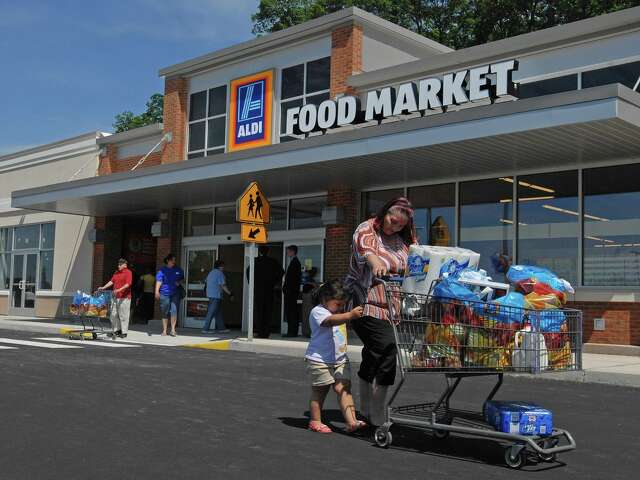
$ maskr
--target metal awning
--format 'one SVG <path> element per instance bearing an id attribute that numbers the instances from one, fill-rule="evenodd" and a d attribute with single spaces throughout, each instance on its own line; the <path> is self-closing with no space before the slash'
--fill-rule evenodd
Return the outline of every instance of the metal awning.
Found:
<path id="1" fill-rule="evenodd" d="M 334 133 L 257 149 L 156 166 L 123 173 L 12 192 L 12 207 L 66 213 L 101 216 L 153 212 L 168 209 L 234 201 L 250 181 L 259 180 L 269 197 L 299 195 L 326 190 L 333 185 L 350 185 L 357 189 L 464 178 L 566 169 L 640 156 L 640 95 L 620 84 L 465 109 L 457 111 Z"/>

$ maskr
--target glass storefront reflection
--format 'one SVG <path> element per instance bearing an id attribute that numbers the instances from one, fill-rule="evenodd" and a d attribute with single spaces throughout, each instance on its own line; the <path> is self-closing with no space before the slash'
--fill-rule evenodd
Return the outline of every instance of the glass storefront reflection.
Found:
<path id="1" fill-rule="evenodd" d="M 414 221 L 419 243 L 437 246 L 455 246 L 455 183 L 447 184 L 417 187 L 413 187 L 408 190 L 408 197 L 414 207 Z"/>
<path id="2" fill-rule="evenodd" d="M 579 209 L 578 198 L 578 171 L 571 171 L 518 177 L 518 247 L 517 251 L 518 263 L 546 267 L 573 284 L 577 282 Z"/>
<path id="3" fill-rule="evenodd" d="M 583 284 L 589 286 L 640 286 L 640 185 L 637 180 L 640 176 L 640 164 L 630 165 L 584 170 L 583 175 L 584 212 L 583 267 Z"/>
<path id="4" fill-rule="evenodd" d="M 495 281 L 504 281 L 506 277 L 506 272 L 512 262 L 512 244 L 514 232 L 513 223 L 513 179 L 511 177 L 465 182 L 460 183 L 460 246 L 481 253 L 480 268 L 484 268 Z"/>

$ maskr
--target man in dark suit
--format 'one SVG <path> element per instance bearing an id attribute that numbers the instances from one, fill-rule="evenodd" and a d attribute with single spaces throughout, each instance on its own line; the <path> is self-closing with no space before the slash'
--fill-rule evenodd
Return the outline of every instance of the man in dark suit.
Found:
<path id="1" fill-rule="evenodd" d="M 285 315 L 288 326 L 287 337 L 298 337 L 299 320 L 298 297 L 299 297 L 302 275 L 301 265 L 297 257 L 298 247 L 295 245 L 291 245 L 286 248 L 287 255 L 290 259 L 289 265 L 286 271 L 283 289 L 284 297 Z"/>
<path id="2" fill-rule="evenodd" d="M 271 331 L 271 322 L 273 314 L 274 298 L 275 293 L 274 288 L 281 283 L 284 271 L 279 263 L 274 259 L 268 256 L 269 248 L 263 245 L 258 248 L 258 256 L 255 260 L 254 310 L 254 330 L 256 330 L 258 338 L 269 338 Z M 247 282 L 249 278 L 249 268 L 246 269 Z"/>

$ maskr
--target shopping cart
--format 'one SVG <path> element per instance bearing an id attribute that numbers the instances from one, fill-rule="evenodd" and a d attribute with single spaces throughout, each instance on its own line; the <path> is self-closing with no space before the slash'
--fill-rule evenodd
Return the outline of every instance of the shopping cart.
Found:
<path id="1" fill-rule="evenodd" d="M 504 373 L 536 374 L 581 369 L 582 316 L 580 311 L 570 309 L 538 310 L 501 306 L 490 303 L 463 301 L 402 292 L 400 280 L 384 282 L 397 348 L 398 363 L 401 377 L 389 400 L 386 413 L 386 422 L 374 432 L 374 442 L 381 447 L 389 447 L 392 442 L 391 428 L 394 424 L 428 430 L 438 439 L 447 438 L 451 432 L 490 439 L 505 444 L 504 460 L 508 466 L 517 469 L 525 465 L 530 453 L 536 454 L 541 461 L 554 462 L 557 454 L 575 449 L 575 441 L 569 432 L 555 427 L 549 435 L 533 436 L 499 432 L 486 422 L 482 410 L 472 411 L 453 408 L 451 404 L 455 392 L 464 378 L 483 376 L 496 376 L 496 382 L 485 400 L 492 400 L 502 386 Z M 396 406 L 394 402 L 409 374 L 444 373 L 446 388 L 434 402 Z"/>
<path id="2" fill-rule="evenodd" d="M 113 336 L 110 319 L 112 296 L 111 291 L 98 291 L 91 295 L 83 295 L 84 298 L 100 298 L 101 300 L 99 308 L 95 308 L 89 303 L 79 302 L 72 297 L 65 298 L 63 308 L 66 313 L 80 324 L 81 328 L 74 329 L 65 331 L 65 335 L 71 339 L 90 339 L 95 340 L 102 336 Z"/>

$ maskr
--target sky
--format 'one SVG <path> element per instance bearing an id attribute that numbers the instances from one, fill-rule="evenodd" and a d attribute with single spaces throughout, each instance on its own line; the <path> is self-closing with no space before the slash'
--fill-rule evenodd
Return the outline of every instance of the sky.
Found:
<path id="1" fill-rule="evenodd" d="M 0 105 L 0 155 L 63 139 L 96 130 L 111 132 L 114 116 L 126 109 L 141 114 L 150 95 L 163 90 L 163 79 L 158 76 L 158 69 L 253 38 L 250 15 L 257 10 L 258 0 L 87 0 L 0 0 L 0 91 L 3 95 Z"/>

